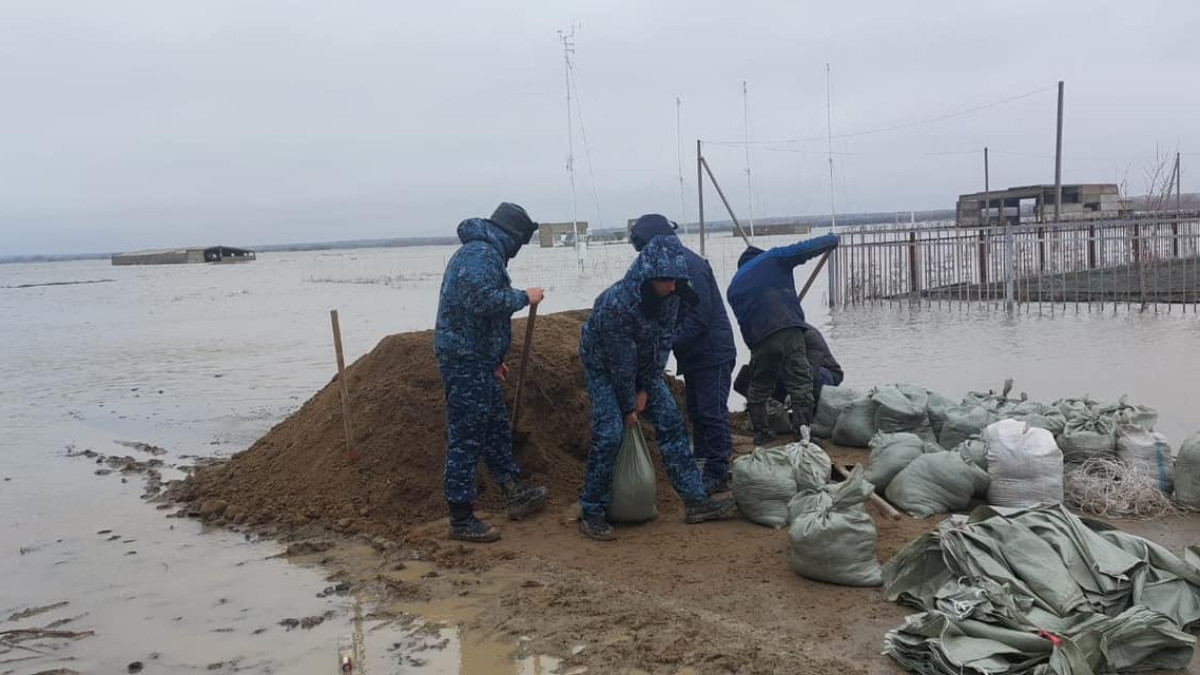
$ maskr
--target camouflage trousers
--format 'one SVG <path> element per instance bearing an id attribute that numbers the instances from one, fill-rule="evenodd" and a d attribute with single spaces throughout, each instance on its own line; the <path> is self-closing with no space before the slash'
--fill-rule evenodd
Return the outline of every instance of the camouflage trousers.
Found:
<path id="1" fill-rule="evenodd" d="M 476 498 L 475 477 L 477 464 L 482 459 L 493 479 L 499 484 L 518 478 L 520 470 L 513 457 L 511 424 L 500 383 L 494 376 L 494 366 L 476 362 L 438 360 L 438 364 L 445 391 L 448 445 L 444 473 L 444 494 L 448 503 L 470 503 Z"/>

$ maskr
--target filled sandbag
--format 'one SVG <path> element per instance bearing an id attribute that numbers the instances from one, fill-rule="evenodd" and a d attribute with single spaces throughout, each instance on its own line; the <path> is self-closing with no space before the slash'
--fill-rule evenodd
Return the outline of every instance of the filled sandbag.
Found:
<path id="1" fill-rule="evenodd" d="M 639 424 L 625 429 L 623 441 L 614 464 L 612 482 L 612 499 L 607 511 L 608 520 L 632 523 L 647 521 L 657 517 L 655 468 L 649 453 L 648 445 Z"/>
<path id="2" fill-rule="evenodd" d="M 986 427 L 998 419 L 995 413 L 979 405 L 973 404 L 964 404 L 947 410 L 946 419 L 938 439 L 939 443 L 943 448 L 952 449 L 970 438 L 979 436 Z"/>
<path id="3" fill-rule="evenodd" d="M 989 504 L 1002 507 L 1029 508 L 1041 503 L 1061 503 L 1063 499 L 1063 455 L 1050 432 L 1016 420 L 1002 420 L 987 427 L 982 437 L 987 446 L 987 471 L 990 481 L 987 497 Z"/>
<path id="4" fill-rule="evenodd" d="M 785 449 L 792 463 L 794 480 L 798 491 L 814 490 L 825 486 L 829 481 L 832 471 L 832 463 L 829 457 L 822 448 L 810 442 L 808 429 L 802 427 L 801 440 L 787 445 Z"/>
<path id="5" fill-rule="evenodd" d="M 1116 424 L 1113 418 L 1098 412 L 1084 412 L 1069 418 L 1063 433 L 1059 435 L 1057 441 L 1066 463 L 1082 463 L 1092 458 L 1116 458 Z"/>
<path id="6" fill-rule="evenodd" d="M 975 465 L 986 471 L 988 467 L 987 444 L 980 438 L 973 438 L 967 440 L 949 451 L 956 452 Z"/>
<path id="7" fill-rule="evenodd" d="M 862 396 L 859 392 L 851 388 L 826 386 L 821 389 L 821 395 L 817 405 L 811 430 L 814 437 L 827 439 L 832 437 L 837 422 L 843 410 L 854 400 Z"/>
<path id="8" fill-rule="evenodd" d="M 1115 418 L 1118 425 L 1138 426 L 1148 431 L 1153 431 L 1158 420 L 1158 414 L 1156 410 L 1147 406 L 1127 403 L 1127 396 L 1122 396 L 1117 404 L 1111 406 L 1111 413 Z"/>
<path id="9" fill-rule="evenodd" d="M 744 455 L 734 460 L 732 466 L 732 494 L 741 514 L 754 523 L 775 528 L 784 528 L 788 522 L 788 503 L 797 491 L 793 461 L 785 447 L 765 448 L 759 447 L 748 455 Z"/>
<path id="10" fill-rule="evenodd" d="M 1065 429 L 1067 419 L 1060 409 L 1053 405 L 1032 401 L 1024 401 L 1005 413 L 1004 418 L 1026 422 L 1031 426 L 1048 430 L 1055 436 L 1062 434 Z"/>
<path id="11" fill-rule="evenodd" d="M 869 444 L 871 451 L 864 477 L 881 493 L 885 490 L 892 479 L 918 457 L 927 452 L 926 442 L 913 433 L 897 433 L 893 434 L 880 432 L 873 437 Z"/>
<path id="12" fill-rule="evenodd" d="M 1170 492 L 1174 469 L 1174 461 L 1171 448 L 1164 435 L 1149 430 L 1139 425 L 1125 424 L 1117 427 L 1117 453 L 1119 458 L 1137 474 L 1154 480 L 1163 492 Z"/>
<path id="13" fill-rule="evenodd" d="M 875 426 L 878 431 L 890 433 L 907 432 L 920 434 L 930 426 L 927 409 L 928 395 L 924 390 L 910 385 L 901 384 L 879 387 L 874 396 L 877 407 L 875 413 Z"/>
<path id="14" fill-rule="evenodd" d="M 798 493 L 793 501 L 793 520 L 789 530 L 789 556 L 792 568 L 798 575 L 818 581 L 849 586 L 879 586 L 882 582 L 882 573 L 876 555 L 877 536 L 874 521 L 865 508 L 865 503 L 875 488 L 864 479 L 862 467 L 856 467 L 846 481 L 819 489 Z"/>
<path id="15" fill-rule="evenodd" d="M 1097 411 L 1102 406 L 1099 402 L 1090 398 L 1087 394 L 1081 397 L 1066 398 L 1060 399 L 1052 403 L 1052 406 L 1058 408 L 1063 414 L 1068 421 L 1077 416 Z"/>
<path id="16" fill-rule="evenodd" d="M 933 431 L 936 437 L 940 434 L 945 422 L 947 413 L 950 408 L 955 407 L 956 403 L 930 390 L 925 390 L 928 398 L 927 409 L 928 417 Z"/>
<path id="17" fill-rule="evenodd" d="M 875 412 L 878 405 L 873 398 L 873 391 L 863 393 L 858 397 L 854 399 L 843 409 L 836 422 L 832 436 L 833 443 L 847 447 L 867 447 L 871 439 L 877 431 L 875 419 Z"/>
<path id="18" fill-rule="evenodd" d="M 936 514 L 958 511 L 968 508 L 975 496 L 987 494 L 989 478 L 987 473 L 957 453 L 951 452 L 937 452 L 923 455 L 915 459 L 891 481 L 885 493 L 888 500 L 897 508 L 917 518 L 923 518 Z"/>
<path id="19" fill-rule="evenodd" d="M 1200 510 L 1200 434 L 1194 434 L 1181 444 L 1175 464 L 1174 479 L 1174 491 L 1175 501 L 1183 507 L 1195 510 Z"/>

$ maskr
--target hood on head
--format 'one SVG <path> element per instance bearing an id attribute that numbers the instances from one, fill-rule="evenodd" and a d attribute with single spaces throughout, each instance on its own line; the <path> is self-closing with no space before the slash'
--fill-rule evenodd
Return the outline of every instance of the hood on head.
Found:
<path id="1" fill-rule="evenodd" d="M 457 229 L 457 234 L 461 242 L 465 244 L 472 241 L 480 241 L 488 243 L 503 255 L 510 259 L 515 256 L 520 246 L 513 238 L 499 228 L 496 224 L 489 220 L 480 218 L 471 218 L 461 222 Z"/>
<path id="2" fill-rule="evenodd" d="M 740 256 L 737 263 L 738 268 L 740 268 L 748 262 L 764 252 L 763 250 L 753 246 L 748 246 L 746 250 Z"/>
<path id="3" fill-rule="evenodd" d="M 509 258 L 515 257 L 520 248 L 529 242 L 533 234 L 538 228 L 538 224 L 531 219 L 523 207 L 513 203 L 503 202 L 494 211 L 488 220 L 508 238 L 506 252 Z"/>
<path id="4" fill-rule="evenodd" d="M 639 217 L 631 227 L 629 236 L 630 242 L 636 250 L 640 252 L 650 240 L 657 236 L 675 236 L 677 225 L 660 214 L 647 214 Z"/>
<path id="5" fill-rule="evenodd" d="M 677 237 L 655 237 L 648 242 L 631 265 L 624 278 L 637 282 L 639 286 L 653 279 L 673 279 L 687 281 L 689 277 L 687 263 L 683 253 L 683 248 Z"/>

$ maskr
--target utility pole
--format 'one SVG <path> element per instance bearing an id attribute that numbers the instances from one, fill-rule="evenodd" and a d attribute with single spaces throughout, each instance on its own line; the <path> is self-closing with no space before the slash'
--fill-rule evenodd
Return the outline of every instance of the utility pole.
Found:
<path id="1" fill-rule="evenodd" d="M 743 79 L 744 126 L 744 141 L 745 163 L 745 170 L 747 182 L 747 190 L 749 219 L 750 237 L 754 236 L 753 192 L 750 163 L 750 141 L 747 82 Z"/>
<path id="2" fill-rule="evenodd" d="M 571 55 L 574 51 L 574 27 L 569 33 L 559 32 L 564 52 L 567 113 L 568 141 L 568 148 L 567 167 L 571 188 L 573 236 L 578 262 L 581 269 L 583 268 L 583 259 L 580 247 L 580 240 L 578 224 L 577 201 L 574 167 L 573 142 L 572 106 L 571 95 Z"/>
<path id="3" fill-rule="evenodd" d="M 830 178 L 831 228 L 836 228 L 836 212 L 834 196 L 834 168 L 832 152 L 832 133 L 831 110 L 831 83 L 830 65 L 827 61 L 826 65 L 827 83 L 827 125 L 828 159 Z"/>
<path id="4" fill-rule="evenodd" d="M 985 227 L 990 225 L 990 191 L 989 168 L 989 164 L 988 147 L 985 146 L 983 156 L 984 161 L 985 183 L 985 196 L 983 214 L 983 224 Z"/>
<path id="5" fill-rule="evenodd" d="M 1062 153 L 1063 114 L 1064 82 L 1059 80 L 1058 85 L 1057 114 L 1056 151 L 1055 166 L 1055 197 L 1054 220 L 1059 221 L 1061 212 L 1062 190 L 1061 175 Z"/>
<path id="6" fill-rule="evenodd" d="M 680 223 L 684 230 L 684 234 L 687 234 L 686 215 L 685 185 L 682 170 L 682 151 L 681 128 L 681 100 L 677 95 L 676 99 L 677 145 L 678 173 L 678 179 L 680 191 L 681 208 L 680 215 Z"/>
<path id="7" fill-rule="evenodd" d="M 1181 173 L 1180 152 L 1177 152 L 1176 155 L 1174 175 L 1175 173 L 1176 203 L 1176 209 L 1177 213 L 1182 213 L 1181 202 Z"/>

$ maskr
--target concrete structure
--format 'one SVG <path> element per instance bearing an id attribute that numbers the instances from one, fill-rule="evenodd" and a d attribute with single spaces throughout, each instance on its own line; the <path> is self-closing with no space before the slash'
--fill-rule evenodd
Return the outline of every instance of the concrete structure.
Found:
<path id="1" fill-rule="evenodd" d="M 181 264 L 210 262 L 215 263 L 242 262 L 256 260 L 255 251 L 222 246 L 201 247 L 149 250 L 126 253 L 112 254 L 112 265 Z"/>
<path id="2" fill-rule="evenodd" d="M 1032 208 L 1026 210 L 1024 215 L 1032 214 L 1034 221 L 1040 223 L 1053 221 L 1055 202 L 1055 185 L 1036 185 L 962 195 L 958 199 L 956 210 L 956 222 L 959 227 L 981 227 L 987 225 L 1003 225 L 1005 217 L 1011 224 L 1020 224 L 1022 215 L 1022 204 L 1026 203 Z M 1114 184 L 1063 184 L 1060 220 L 1074 220 L 1089 218 L 1117 217 L 1122 209 L 1118 186 Z"/>
<path id="3" fill-rule="evenodd" d="M 569 246 L 574 244 L 575 225 L 571 222 L 563 223 L 539 223 L 538 232 L 540 246 L 544 248 L 553 247 L 560 244 Z M 588 231 L 588 223 L 584 221 L 578 221 L 578 231 L 581 237 L 585 239 Z"/>

